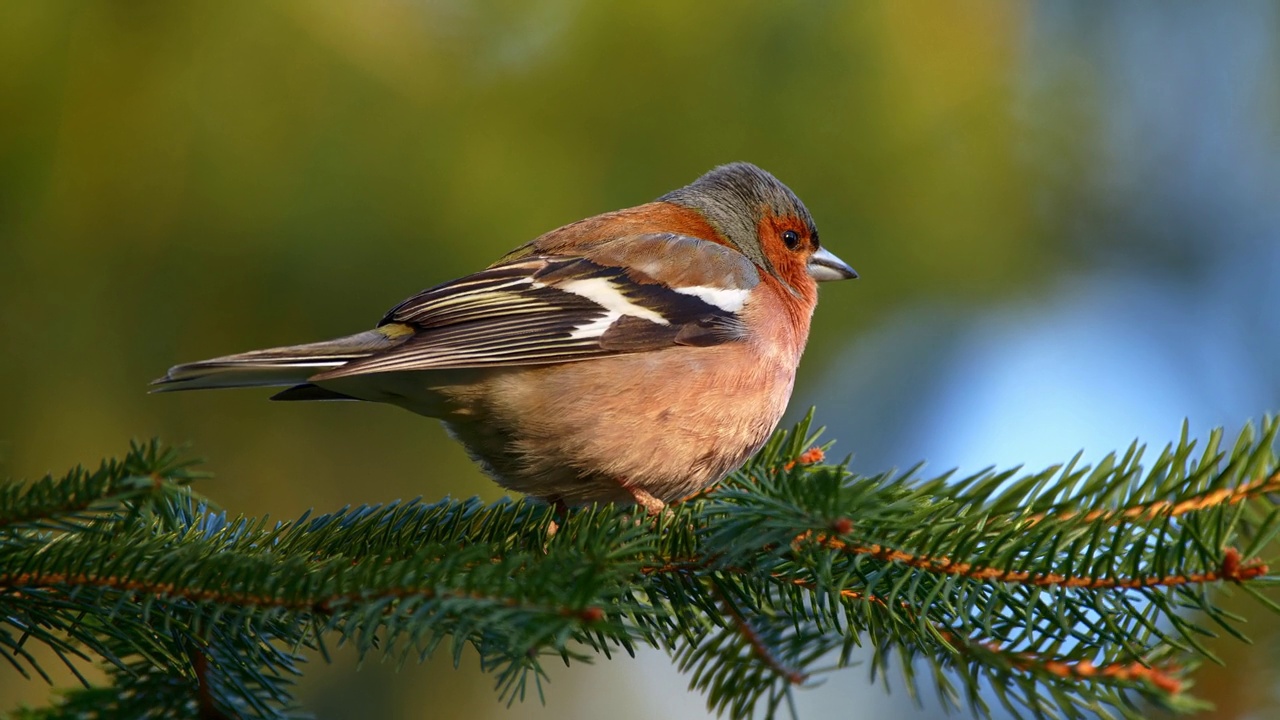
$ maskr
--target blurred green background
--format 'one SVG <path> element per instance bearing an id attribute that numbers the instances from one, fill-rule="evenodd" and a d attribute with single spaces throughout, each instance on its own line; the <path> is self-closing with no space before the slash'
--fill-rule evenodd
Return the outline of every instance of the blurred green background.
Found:
<path id="1" fill-rule="evenodd" d="M 1196 435 L 1280 409 L 1280 289 L 1280 13 L 1274 5 L 853 2 L 379 2 L 0 2 L 0 475 L 30 478 L 121 452 L 133 436 L 189 442 L 218 476 L 199 488 L 232 512 L 290 518 L 307 509 L 419 496 L 501 496 L 434 423 L 386 406 L 269 404 L 261 391 L 146 396 L 146 383 L 177 362 L 360 331 L 408 294 L 484 266 L 518 243 L 583 216 L 647 201 L 728 160 L 750 160 L 774 172 L 808 203 L 827 245 L 861 272 L 862 280 L 824 287 L 791 414 L 817 403 L 819 420 L 866 471 L 931 459 L 933 469 L 1063 461 L 1083 446 L 1094 459 L 1137 436 L 1161 446 L 1187 416 Z M 395 672 L 380 663 L 313 665 L 300 694 L 319 717 L 702 718 L 702 702 L 656 652 L 638 658 L 554 672 L 546 702 L 502 708 L 473 662 L 456 672 L 444 660 Z M 1276 688 L 1273 619 L 1262 615 L 1250 625 L 1258 646 L 1222 645 L 1231 671 L 1202 673 L 1196 691 L 1219 703 L 1219 718 L 1271 717 Z M 913 711 L 898 682 L 890 696 L 853 669 L 800 699 L 810 713 L 934 716 L 936 706 Z M 2 706 L 46 700 L 48 687 L 0 672 Z"/>

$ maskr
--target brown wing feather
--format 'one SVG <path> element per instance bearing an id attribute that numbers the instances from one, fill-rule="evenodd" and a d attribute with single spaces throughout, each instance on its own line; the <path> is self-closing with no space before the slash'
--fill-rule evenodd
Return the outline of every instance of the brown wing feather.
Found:
<path id="1" fill-rule="evenodd" d="M 744 331 L 734 312 L 708 301 L 700 291 L 738 282 L 747 289 L 759 280 L 749 262 L 715 243 L 674 235 L 654 235 L 619 239 L 609 252 L 597 251 L 590 257 L 527 256 L 427 290 L 401 303 L 384 317 L 382 325 L 395 324 L 412 329 L 414 335 L 400 346 L 313 376 L 313 382 L 377 372 L 563 363 L 625 352 L 641 352 L 676 345 L 711 345 L 740 339 Z M 662 275 L 678 276 L 682 284 L 672 285 Z M 649 251 L 642 263 L 639 250 Z"/>

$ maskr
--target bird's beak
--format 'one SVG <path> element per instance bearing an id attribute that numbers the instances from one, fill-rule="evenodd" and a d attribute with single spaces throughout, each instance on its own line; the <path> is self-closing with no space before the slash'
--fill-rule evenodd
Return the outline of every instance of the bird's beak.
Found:
<path id="1" fill-rule="evenodd" d="M 820 282 L 858 278 L 858 274 L 846 263 L 824 248 L 819 248 L 811 257 L 807 266 L 808 274 L 815 280 Z"/>

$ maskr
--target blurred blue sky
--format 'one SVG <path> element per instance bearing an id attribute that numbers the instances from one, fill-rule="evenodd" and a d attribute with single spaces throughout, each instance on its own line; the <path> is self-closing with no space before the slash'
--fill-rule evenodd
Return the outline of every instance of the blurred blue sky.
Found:
<path id="1" fill-rule="evenodd" d="M 1082 448 L 1095 459 L 1138 438 L 1162 444 L 1177 437 L 1184 417 L 1196 436 L 1280 409 L 1280 145 L 1280 58 L 1276 42 L 1280 15 L 1272 3 L 1231 4 L 1039 4 L 1030 16 L 1017 104 L 1029 118 L 1056 112 L 1055 93 L 1081 80 L 1063 81 L 1063 74 L 1085 75 L 1092 95 L 1093 117 L 1075 131 L 1092 139 L 1073 180 L 1062 188 L 1050 183 L 1036 191 L 1036 209 L 1067 229 L 1066 265 L 1040 285 L 982 309 L 958 311 L 950 302 L 918 303 L 877 319 L 876 328 L 850 343 L 821 384 L 797 404 L 841 407 L 845 412 L 823 414 L 842 449 L 857 453 L 856 468 L 871 471 L 928 458 L 933 470 L 1023 464 L 1032 469 L 1063 461 Z M 1032 133 L 1052 122 L 1029 119 L 1026 145 L 1041 148 L 1037 168 L 1052 178 L 1060 163 Z M 886 428 L 886 414 L 901 421 Z"/>

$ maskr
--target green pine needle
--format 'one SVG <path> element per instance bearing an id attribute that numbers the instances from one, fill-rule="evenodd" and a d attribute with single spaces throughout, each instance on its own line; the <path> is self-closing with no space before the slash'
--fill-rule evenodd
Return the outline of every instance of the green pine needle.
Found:
<path id="1" fill-rule="evenodd" d="M 1185 689 L 1187 675 L 1198 660 L 1216 661 L 1204 639 L 1224 634 L 1243 641 L 1242 618 L 1218 606 L 1219 589 L 1237 586 L 1274 613 L 1273 578 L 1257 556 L 1272 553 L 1280 523 L 1276 420 L 1246 430 L 1230 446 L 1217 431 L 1198 453 L 1186 433 L 1154 458 L 1137 444 L 1088 468 L 1079 456 L 1039 473 L 983 471 L 966 477 L 922 477 L 918 467 L 900 475 L 857 476 L 824 461 L 809 415 L 790 432 L 778 432 L 750 462 L 719 487 L 652 520 L 630 508 L 596 507 L 557 518 L 549 507 L 528 502 L 414 501 L 350 508 L 282 523 L 226 515 L 190 491 L 192 461 L 156 442 L 134 444 L 125 458 L 52 478 L 0 486 L 0 654 L 16 672 L 49 678 L 28 648 L 41 643 L 71 668 L 89 658 L 105 665 L 109 683 L 60 692 L 48 708 L 15 710 L 15 717 L 299 717 L 292 686 L 308 654 L 327 658 L 332 643 L 406 663 L 444 652 L 458 664 L 469 647 L 507 703 L 543 696 L 544 662 L 588 662 L 646 645 L 666 651 L 716 712 L 734 718 L 794 713 L 793 693 L 853 664 L 857 647 L 871 647 L 870 674 L 886 681 L 892 664 L 912 697 L 931 684 L 944 704 L 987 716 L 996 705 L 1020 717 L 1142 717 L 1151 704 L 1182 712 L 1201 707 Z"/>

